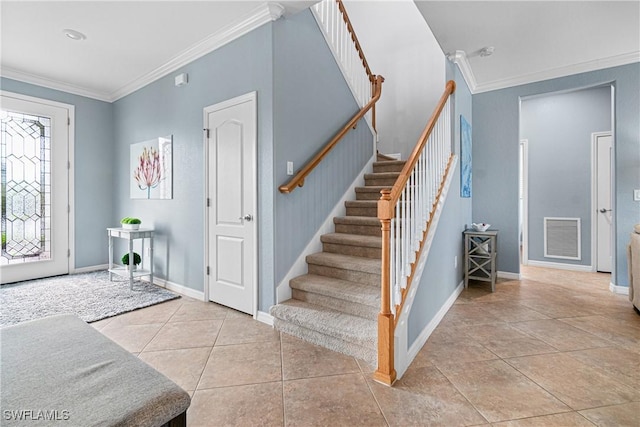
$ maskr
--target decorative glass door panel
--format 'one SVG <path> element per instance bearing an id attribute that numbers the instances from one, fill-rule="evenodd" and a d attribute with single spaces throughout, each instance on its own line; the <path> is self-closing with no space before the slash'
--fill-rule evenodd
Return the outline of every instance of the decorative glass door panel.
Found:
<path id="1" fill-rule="evenodd" d="M 68 178 L 69 128 L 68 123 L 71 106 L 2 92 L 0 99 L 0 156 L 1 220 L 0 275 L 1 283 L 7 283 L 35 278 L 69 273 L 69 193 Z"/>
<path id="2" fill-rule="evenodd" d="M 2 193 L 1 220 L 2 245 L 0 259 L 0 265 L 45 260 L 50 259 L 51 253 L 50 203 L 51 197 L 51 167 L 50 163 L 51 139 L 51 118 L 41 117 L 3 110 L 0 114 L 1 122 L 0 128 L 1 178 Z"/>

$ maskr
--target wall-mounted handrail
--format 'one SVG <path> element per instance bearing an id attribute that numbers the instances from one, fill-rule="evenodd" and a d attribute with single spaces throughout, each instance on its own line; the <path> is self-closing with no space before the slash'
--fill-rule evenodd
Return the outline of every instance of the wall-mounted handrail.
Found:
<path id="1" fill-rule="evenodd" d="M 380 98 L 382 85 L 385 79 L 381 76 L 376 76 L 374 86 L 374 94 L 370 101 L 352 117 L 346 125 L 302 168 L 287 183 L 280 186 L 279 191 L 286 194 L 290 193 L 298 187 L 302 187 L 306 178 L 313 170 L 350 130 L 354 128 L 359 120 L 373 107 Z"/>
<path id="2" fill-rule="evenodd" d="M 378 365 L 374 377 L 377 381 L 390 385 L 394 382 L 396 375 L 394 364 L 395 351 L 394 347 L 395 329 L 411 286 L 419 257 L 429 232 L 434 215 L 443 193 L 445 179 L 451 171 L 453 155 L 451 146 L 450 97 L 455 90 L 455 82 L 449 81 L 446 85 L 445 90 L 398 178 L 391 189 L 383 189 L 378 204 L 378 217 L 381 223 L 382 238 L 381 287 L 381 308 L 378 317 Z"/>

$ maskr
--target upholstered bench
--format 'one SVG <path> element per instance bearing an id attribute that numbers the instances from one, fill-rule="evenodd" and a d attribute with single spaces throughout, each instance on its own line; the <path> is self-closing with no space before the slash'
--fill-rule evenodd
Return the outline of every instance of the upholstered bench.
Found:
<path id="1" fill-rule="evenodd" d="M 119 346 L 74 315 L 59 315 L 27 322 L 0 329 L 0 425 L 5 426 L 106 426 L 186 426 L 186 411 L 190 404 L 190 396 L 172 381 Z"/>

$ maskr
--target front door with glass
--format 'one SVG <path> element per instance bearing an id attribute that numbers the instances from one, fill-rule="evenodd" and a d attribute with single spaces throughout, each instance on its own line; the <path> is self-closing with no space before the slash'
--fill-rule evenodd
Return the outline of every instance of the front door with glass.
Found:
<path id="1" fill-rule="evenodd" d="M 69 127 L 70 107 L 3 93 L 0 100 L 0 130 L 1 196 L 1 230 L 0 275 L 1 283 L 6 283 L 68 273 L 69 269 L 69 194 L 68 176 L 69 166 Z"/>

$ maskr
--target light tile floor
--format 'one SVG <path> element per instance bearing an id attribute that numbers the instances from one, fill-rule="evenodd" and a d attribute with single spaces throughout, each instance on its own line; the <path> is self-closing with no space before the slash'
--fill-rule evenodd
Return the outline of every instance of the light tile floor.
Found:
<path id="1" fill-rule="evenodd" d="M 218 305 L 183 298 L 94 323 L 97 329 L 175 381 L 193 396 L 188 415 L 188 426 L 312 426 L 460 426 L 483 425 L 508 426 L 640 426 L 640 318 L 625 297 L 609 293 L 609 275 L 525 267 L 521 281 L 500 281 L 492 294 L 487 284 L 475 283 L 463 292 L 424 346 L 403 378 L 390 389 L 371 380 L 372 368 L 357 360 L 307 343 L 279 332 L 242 314 Z"/>

